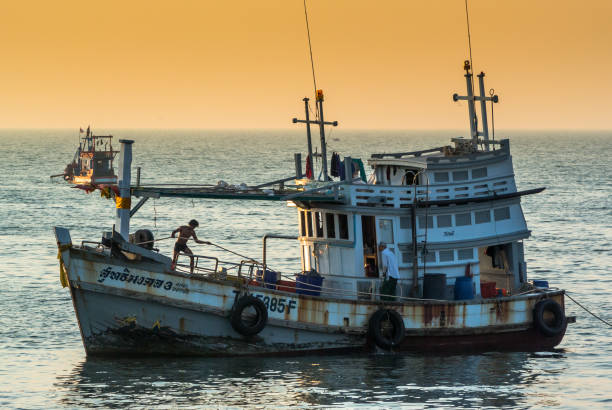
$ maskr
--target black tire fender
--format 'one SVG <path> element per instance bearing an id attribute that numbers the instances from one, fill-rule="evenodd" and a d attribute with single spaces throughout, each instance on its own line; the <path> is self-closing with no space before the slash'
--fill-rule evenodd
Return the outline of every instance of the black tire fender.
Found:
<path id="1" fill-rule="evenodd" d="M 252 336 L 257 334 L 263 330 L 267 323 L 268 317 L 267 309 L 264 303 L 259 299 L 251 295 L 246 295 L 239 298 L 234 305 L 230 317 L 230 322 L 233 329 L 238 333 L 244 336 Z M 244 320 L 243 315 L 244 310 L 251 307 L 255 310 L 255 320 L 250 323 Z"/>
<path id="2" fill-rule="evenodd" d="M 555 301 L 551 299 L 545 299 L 540 301 L 535 305 L 533 313 L 534 326 L 544 335 L 550 337 L 557 336 L 563 332 L 566 326 L 567 320 L 563 308 Z M 552 323 L 548 323 L 545 319 L 544 316 L 547 311 L 553 315 L 553 319 Z"/>
<path id="3" fill-rule="evenodd" d="M 378 309 L 370 318 L 368 328 L 369 335 L 377 346 L 385 350 L 389 350 L 400 345 L 404 338 L 405 334 L 405 328 L 402 317 L 397 311 L 390 309 Z M 381 327 L 383 323 L 388 321 L 391 325 L 391 332 L 384 332 Z"/>

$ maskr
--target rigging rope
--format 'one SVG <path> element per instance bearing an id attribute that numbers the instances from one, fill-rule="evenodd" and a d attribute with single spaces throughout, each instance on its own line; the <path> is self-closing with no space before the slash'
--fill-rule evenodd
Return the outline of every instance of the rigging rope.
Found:
<path id="1" fill-rule="evenodd" d="M 570 299 L 580 307 L 590 314 L 594 317 L 610 327 L 612 327 L 612 324 L 609 322 L 596 315 L 589 310 L 584 306 L 577 301 L 568 294 L 566 290 L 566 296 Z"/>

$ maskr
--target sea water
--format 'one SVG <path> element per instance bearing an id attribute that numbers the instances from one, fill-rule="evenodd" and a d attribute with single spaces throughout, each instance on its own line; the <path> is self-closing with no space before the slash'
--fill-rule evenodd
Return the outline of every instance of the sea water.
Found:
<path id="1" fill-rule="evenodd" d="M 561 345 L 554 351 L 523 353 L 489 353 L 462 355 L 380 354 L 254 358 L 188 358 L 158 357 L 86 358 L 68 290 L 61 288 L 53 226 L 69 227 L 74 243 L 97 239 L 114 224 L 114 203 L 95 192 L 88 194 L 61 181 L 51 182 L 49 175 L 60 173 L 73 156 L 78 143 L 78 133 L 66 130 L 1 130 L 0 141 L 0 407 L 39 408 L 67 407 L 288 406 L 479 407 L 612 407 L 612 330 L 566 298 L 567 314 L 577 316 L 577 323 L 571 324 Z M 570 295 L 610 323 L 612 319 L 612 173 L 612 132 L 524 132 L 509 133 L 518 190 L 547 187 L 543 193 L 522 198 L 523 209 L 532 237 L 524 242 L 529 276 L 568 290 Z M 303 131 L 95 130 L 99 133 L 113 132 L 117 149 L 119 138 L 135 139 L 133 168 L 142 167 L 142 183 L 216 184 L 220 179 L 231 184 L 257 184 L 290 176 L 294 173 L 293 153 L 307 151 Z M 297 211 L 281 202 L 225 200 L 157 199 L 148 201 L 132 220 L 132 229 L 148 228 L 160 239 L 192 218 L 199 220 L 198 236 L 244 255 L 260 258 L 262 236 L 266 233 L 297 235 Z M 328 138 L 328 151 L 366 160 L 372 152 L 403 152 L 445 145 L 459 132 L 349 131 L 335 130 Z M 270 241 L 268 264 L 287 273 L 299 271 L 299 250 L 295 241 Z M 194 245 L 194 252 L 231 260 L 233 256 L 211 246 Z M 156 243 L 164 254 L 172 254 L 171 240 Z"/>

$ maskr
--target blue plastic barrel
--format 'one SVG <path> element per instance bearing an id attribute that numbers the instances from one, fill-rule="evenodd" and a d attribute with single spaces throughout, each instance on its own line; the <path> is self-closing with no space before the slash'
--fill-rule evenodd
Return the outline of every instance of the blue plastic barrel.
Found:
<path id="1" fill-rule="evenodd" d="M 532 281 L 534 286 L 538 288 L 548 289 L 549 288 L 549 284 L 547 280 L 535 280 L 535 279 Z"/>
<path id="2" fill-rule="evenodd" d="M 474 299 L 474 292 L 472 278 L 470 277 L 465 276 L 456 278 L 454 290 L 455 301 L 456 300 Z"/>
<path id="3" fill-rule="evenodd" d="M 262 270 L 257 270 L 256 275 L 256 279 L 258 282 L 262 282 L 262 284 L 265 284 L 265 287 L 270 289 L 274 289 L 276 288 L 277 278 L 277 272 L 266 269 L 265 273 L 264 274 Z"/>
<path id="4" fill-rule="evenodd" d="M 301 274 L 297 275 L 296 288 L 296 293 L 298 294 L 314 296 L 318 296 L 320 295 L 323 278 L 322 276 L 306 275 Z"/>

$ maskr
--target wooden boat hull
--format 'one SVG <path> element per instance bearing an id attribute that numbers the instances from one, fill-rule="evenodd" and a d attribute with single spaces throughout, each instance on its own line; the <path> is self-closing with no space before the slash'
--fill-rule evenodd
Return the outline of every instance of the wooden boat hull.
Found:
<path id="1" fill-rule="evenodd" d="M 301 295 L 255 286 L 245 287 L 244 281 L 221 280 L 166 271 L 161 264 L 135 261 L 120 261 L 94 251 L 71 248 L 64 252 L 71 294 L 87 354 L 118 354 L 141 355 L 161 354 L 217 356 L 304 354 L 319 352 L 372 351 L 377 350 L 368 334 L 368 321 L 384 302 L 325 298 Z M 411 301 L 404 303 L 387 303 L 383 307 L 395 310 L 401 315 L 406 329 L 404 341 L 395 350 L 442 352 L 455 352 L 501 350 L 521 350 L 528 351 L 550 349 L 559 344 L 565 331 L 553 337 L 544 336 L 533 324 L 533 306 L 544 298 L 550 298 L 563 306 L 563 290 L 502 298 L 466 301 Z M 244 337 L 232 328 L 229 318 L 236 299 L 247 292 L 266 302 L 269 317 L 265 328 L 256 336 Z"/>

